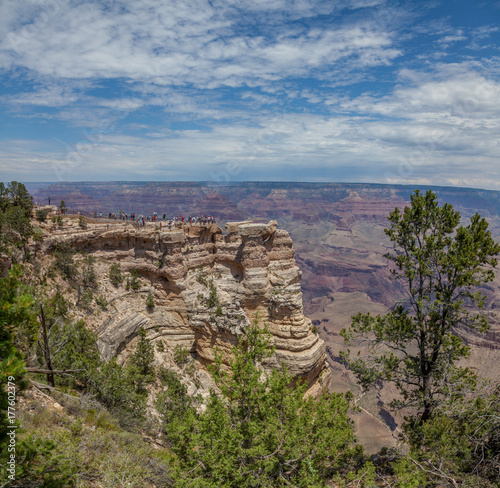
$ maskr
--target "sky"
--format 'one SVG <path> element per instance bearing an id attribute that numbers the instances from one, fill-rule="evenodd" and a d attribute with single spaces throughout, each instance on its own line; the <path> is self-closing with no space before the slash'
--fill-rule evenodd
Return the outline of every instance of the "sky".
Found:
<path id="1" fill-rule="evenodd" d="M 0 180 L 33 182 L 133 180 L 148 181 L 325 181 L 424 184 L 500 189 L 500 0 L 432 0 L 428 1 L 354 0 L 21 0 L 0 0 Z"/>

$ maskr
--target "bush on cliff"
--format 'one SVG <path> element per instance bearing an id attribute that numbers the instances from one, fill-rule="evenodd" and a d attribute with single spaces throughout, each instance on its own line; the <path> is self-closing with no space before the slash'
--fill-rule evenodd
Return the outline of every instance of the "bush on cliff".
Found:
<path id="1" fill-rule="evenodd" d="M 116 287 L 118 287 L 124 280 L 124 278 L 121 272 L 121 267 L 119 263 L 113 263 L 110 268 L 109 273 L 109 279 L 112 284 Z"/>
<path id="2" fill-rule="evenodd" d="M 182 472 L 175 485 L 181 487 L 269 487 L 292 486 L 307 488 L 326 486 L 326 480 L 355 470 L 363 457 L 360 449 L 354 446 L 355 441 L 353 424 L 348 415 L 350 404 L 348 395 L 323 393 L 317 400 L 303 397 L 307 386 L 300 382 L 295 388 L 292 384 L 293 378 L 284 366 L 265 375 L 260 365 L 272 353 L 267 332 L 254 323 L 234 349 L 229 373 L 223 368 L 221 353 L 217 355 L 212 371 L 214 379 L 222 394 L 210 393 L 204 413 L 199 413 L 187 400 L 179 407 L 178 395 L 186 392 L 177 385 L 163 400 L 164 432 L 173 452 L 177 455 Z M 359 486 L 364 486 L 363 477 L 370 483 L 372 467 L 369 463 L 358 476 Z"/>

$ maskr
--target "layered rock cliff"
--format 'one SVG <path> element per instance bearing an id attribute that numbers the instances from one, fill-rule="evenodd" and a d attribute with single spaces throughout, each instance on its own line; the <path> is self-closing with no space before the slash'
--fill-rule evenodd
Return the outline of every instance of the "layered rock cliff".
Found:
<path id="1" fill-rule="evenodd" d="M 95 257 L 100 279 L 99 287 L 106 300 L 106 309 L 90 320 L 98 327 L 100 352 L 106 359 L 115 356 L 123 360 L 130 353 L 139 329 L 144 326 L 155 346 L 158 364 L 165 358 L 164 350 L 173 350 L 179 345 L 192 352 L 201 370 L 214 360 L 216 350 L 222 351 L 225 363 L 229 361 L 231 348 L 254 319 L 268 326 L 276 352 L 265 366 L 272 367 L 284 362 L 295 376 L 307 381 L 310 394 L 316 394 L 329 384 L 331 374 L 326 362 L 324 341 L 319 338 L 310 320 L 304 316 L 300 283 L 301 273 L 295 262 L 292 240 L 287 232 L 277 228 L 277 223 L 273 221 L 266 224 L 243 222 L 227 223 L 225 235 L 216 224 L 175 226 L 172 230 L 159 230 L 159 225 L 149 224 L 143 227 L 127 222 L 111 223 L 91 223 L 85 231 L 75 226 L 54 232 L 42 242 L 41 252 L 49 253 L 62 243 L 66 243 Z M 135 291 L 113 286 L 109 281 L 108 272 L 112 263 L 120 263 L 122 271 L 137 270 L 141 286 Z M 154 297 L 155 307 L 145 306 L 145 297 L 149 292 Z"/>
<path id="2" fill-rule="evenodd" d="M 358 437 L 372 453 L 391 442 L 392 435 L 384 417 L 379 411 L 385 399 L 360 394 L 354 378 L 339 361 L 339 351 L 346 348 L 338 331 L 351 325 L 351 317 L 361 311 L 381 315 L 405 294 L 399 283 L 392 279 L 384 254 L 393 248 L 384 231 L 389 213 L 396 207 L 405 207 L 415 187 L 377 184 L 238 182 L 228 184 L 185 182 L 105 182 L 61 183 L 30 188 L 36 201 L 58 203 L 64 199 L 69 208 L 90 212 L 134 212 L 150 214 L 155 211 L 169 215 L 214 215 L 218 220 L 275 219 L 292 235 L 296 251 L 295 260 L 304 274 L 301 281 L 305 312 L 313 321 L 327 346 L 332 374 L 331 389 L 335 391 L 352 390 L 359 404 L 373 415 L 360 414 Z M 465 329 L 457 331 L 471 347 L 471 356 L 468 364 L 481 374 L 498 382 L 500 377 L 500 272 L 497 278 L 482 291 L 487 295 L 486 305 L 491 331 L 480 336 Z M 466 220 L 476 212 L 486 217 L 496 240 L 500 242 L 500 192 L 471 189 L 433 187 L 441 203 L 450 202 Z M 144 315 L 144 295 L 134 306 Z M 122 308 L 132 309 L 132 298 L 128 297 Z M 268 314 L 269 303 L 260 307 L 263 313 Z"/>

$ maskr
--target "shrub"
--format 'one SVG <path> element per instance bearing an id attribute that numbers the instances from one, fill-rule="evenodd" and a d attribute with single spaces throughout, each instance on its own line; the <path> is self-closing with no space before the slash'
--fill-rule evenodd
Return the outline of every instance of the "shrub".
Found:
<path id="1" fill-rule="evenodd" d="M 33 228 L 33 237 L 34 241 L 38 243 L 42 241 L 43 241 L 44 232 L 43 231 L 40 227 L 37 226 Z"/>
<path id="2" fill-rule="evenodd" d="M 246 332 L 233 352 L 229 373 L 222 364 L 222 355 L 218 354 L 211 371 L 221 394 L 210 392 L 204 412 L 198 412 L 185 396 L 185 387 L 169 377 L 170 383 L 159 408 L 163 417 L 163 429 L 183 472 L 183 479 L 179 486 L 197 486 L 201 487 L 234 486 L 243 488 L 255 486 L 277 487 L 282 486 L 294 486 L 298 488 L 318 488 L 326 486 L 326 481 L 334 478 L 338 486 L 345 477 L 353 459 L 360 456 L 360 450 L 352 447 L 355 440 L 353 423 L 348 416 L 350 397 L 339 394 L 322 393 L 319 398 L 304 397 L 306 383 L 293 386 L 292 376 L 284 366 L 264 374 L 259 364 L 273 353 L 269 346 L 269 334 L 255 323 Z M 373 466 L 368 464 L 361 475 L 364 479 L 359 480 L 359 475 L 351 476 L 352 486 L 373 486 Z"/>
<path id="3" fill-rule="evenodd" d="M 175 346 L 174 351 L 174 361 L 179 365 L 186 363 L 190 355 L 189 351 L 184 347 L 179 344 Z"/>
<path id="4" fill-rule="evenodd" d="M 155 307 L 154 297 L 153 296 L 151 292 L 149 292 L 146 298 L 146 307 L 151 309 Z"/>
<path id="5" fill-rule="evenodd" d="M 186 386 L 182 383 L 177 375 L 172 371 L 165 368 L 160 368 L 158 374 L 161 384 L 168 389 L 158 395 L 155 405 L 158 411 L 162 417 L 162 421 L 166 424 L 175 421 L 187 413 L 193 406 L 196 400 L 188 395 Z"/>
<path id="6" fill-rule="evenodd" d="M 138 273 L 136 269 L 132 269 L 130 272 L 130 288 L 133 290 L 137 290 L 140 288 L 141 284 L 139 280 L 138 279 Z"/>
<path id="7" fill-rule="evenodd" d="M 87 221 L 81 214 L 79 217 L 78 223 L 79 227 L 83 229 L 87 229 Z"/>
<path id="8" fill-rule="evenodd" d="M 95 298 L 95 301 L 98 306 L 103 310 L 105 310 L 107 305 L 107 301 L 105 297 L 103 295 L 99 295 L 99 296 Z"/>
<path id="9" fill-rule="evenodd" d="M 87 310 L 90 309 L 93 299 L 93 293 L 91 289 L 86 289 L 81 296 L 79 301 L 79 305 L 83 308 Z"/>
<path id="10" fill-rule="evenodd" d="M 36 219 L 40 222 L 45 222 L 47 218 L 48 214 L 48 211 L 44 209 L 39 209 L 37 210 L 36 211 Z"/>
<path id="11" fill-rule="evenodd" d="M 154 359 L 154 348 L 151 342 L 147 337 L 146 330 L 142 327 L 140 327 L 138 335 L 139 339 L 135 351 L 130 358 L 127 367 L 135 384 L 137 393 L 145 392 L 145 386 L 153 382 L 155 378 L 154 375 L 154 369 L 152 364 Z"/>
<path id="12" fill-rule="evenodd" d="M 75 251 L 70 245 L 63 243 L 62 244 L 58 244 L 54 253 L 55 263 L 55 267 L 60 273 L 63 279 L 74 279 L 78 275 L 78 271 L 73 259 Z"/>
<path id="13" fill-rule="evenodd" d="M 199 265 L 201 266 L 198 269 L 198 273 L 196 277 L 196 280 L 201 284 L 208 286 L 207 283 L 207 275 L 203 268 L 203 265 Z"/>
<path id="14" fill-rule="evenodd" d="M 113 263 L 110 268 L 109 273 L 109 279 L 112 284 L 116 287 L 118 287 L 124 280 L 124 278 L 121 272 L 121 265 L 118 263 Z"/>
<path id="15" fill-rule="evenodd" d="M 82 272 L 82 286 L 86 288 L 97 289 L 97 276 L 94 268 L 95 258 L 89 255 L 85 257 Z"/>
<path id="16" fill-rule="evenodd" d="M 138 372 L 132 368 L 120 366 L 116 361 L 116 358 L 112 358 L 108 363 L 99 362 L 85 374 L 86 385 L 89 392 L 95 396 L 97 400 L 103 404 L 118 420 L 123 428 L 136 429 L 143 423 L 146 404 L 146 396 L 143 391 L 138 392 L 136 387 Z"/>
<path id="17" fill-rule="evenodd" d="M 213 282 L 213 280 L 208 281 L 209 292 L 209 296 L 207 304 L 209 308 L 213 308 L 219 304 L 219 302 L 217 294 L 217 290 Z"/>

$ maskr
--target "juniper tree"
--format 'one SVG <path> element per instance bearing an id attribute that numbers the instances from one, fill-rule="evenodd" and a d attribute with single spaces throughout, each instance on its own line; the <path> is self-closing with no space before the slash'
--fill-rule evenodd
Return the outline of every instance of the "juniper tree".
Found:
<path id="1" fill-rule="evenodd" d="M 124 278 L 121 272 L 121 265 L 118 263 L 113 263 L 110 268 L 109 273 L 109 279 L 112 284 L 116 287 L 118 287 L 124 280 Z"/>
<path id="2" fill-rule="evenodd" d="M 13 181 L 6 186 L 0 182 L 0 252 L 5 253 L 12 254 L 12 248 L 24 248 L 26 254 L 26 246 L 33 231 L 30 221 L 30 217 L 33 206 L 32 199 L 24 185 L 20 183 Z"/>
<path id="3" fill-rule="evenodd" d="M 154 369 L 153 365 L 154 357 L 154 348 L 151 342 L 147 337 L 147 332 L 142 326 L 138 333 L 138 340 L 136 348 L 134 352 L 131 356 L 127 365 L 129 372 L 133 376 L 137 391 L 141 392 L 145 391 L 146 385 L 154 381 Z"/>
<path id="4" fill-rule="evenodd" d="M 347 413 L 350 407 L 349 396 L 324 392 L 318 399 L 304 398 L 306 384 L 300 382 L 294 386 L 293 377 L 285 366 L 264 374 L 261 364 L 272 352 L 267 332 L 254 323 L 246 332 L 234 349 L 228 372 L 222 364 L 222 357 L 218 353 L 212 373 L 221 394 L 211 393 L 207 400 L 205 412 L 199 413 L 190 402 L 182 385 L 170 382 L 168 391 L 161 396 L 161 402 L 158 408 L 163 415 L 163 429 L 182 470 L 176 487 L 278 487 L 293 486 L 307 488 L 326 486 L 326 480 L 352 469 L 352 461 L 361 450 L 354 448 L 354 426 Z M 364 475 L 369 478 L 370 464 L 358 478 L 358 486 L 365 486 L 361 480 Z"/>
<path id="5" fill-rule="evenodd" d="M 430 418 L 437 407 L 452 396 L 461 394 L 467 386 L 474 387 L 476 377 L 470 369 L 456 365 L 458 361 L 469 356 L 469 348 L 456 333 L 457 329 L 467 327 L 483 332 L 488 329 L 487 319 L 480 311 L 484 306 L 485 297 L 477 287 L 494 279 L 495 256 L 500 252 L 500 247 L 491 237 L 486 220 L 476 213 L 466 226 L 460 224 L 461 216 L 450 204 L 439 205 L 435 194 L 429 190 L 425 195 L 416 190 L 411 197 L 411 204 L 402 211 L 397 208 L 389 215 L 390 228 L 384 230 L 393 243 L 394 251 L 385 255 L 393 264 L 392 275 L 403 284 L 406 296 L 387 315 L 375 316 L 361 313 L 354 317 L 350 329 L 341 332 L 347 344 L 367 344 L 369 352 L 368 356 L 354 359 L 344 356 L 364 388 L 369 388 L 380 380 L 394 383 L 401 396 L 392 402 L 392 408 L 411 407 L 415 413 L 409 421 L 420 426 Z"/>
<path id="6" fill-rule="evenodd" d="M 9 383 L 15 387 L 16 395 L 28 385 L 24 378 L 25 370 L 25 363 L 21 354 L 15 346 L 15 334 L 22 323 L 31 319 L 30 314 L 33 299 L 26 287 L 22 285 L 21 280 L 22 268 L 16 267 L 8 272 L 7 276 L 0 278 L 0 416 L 0 453 L 4 455 L 3 450 L 6 446 L 5 441 L 10 424 L 7 412 L 9 406 L 14 407 L 9 402 L 7 387 Z"/>

